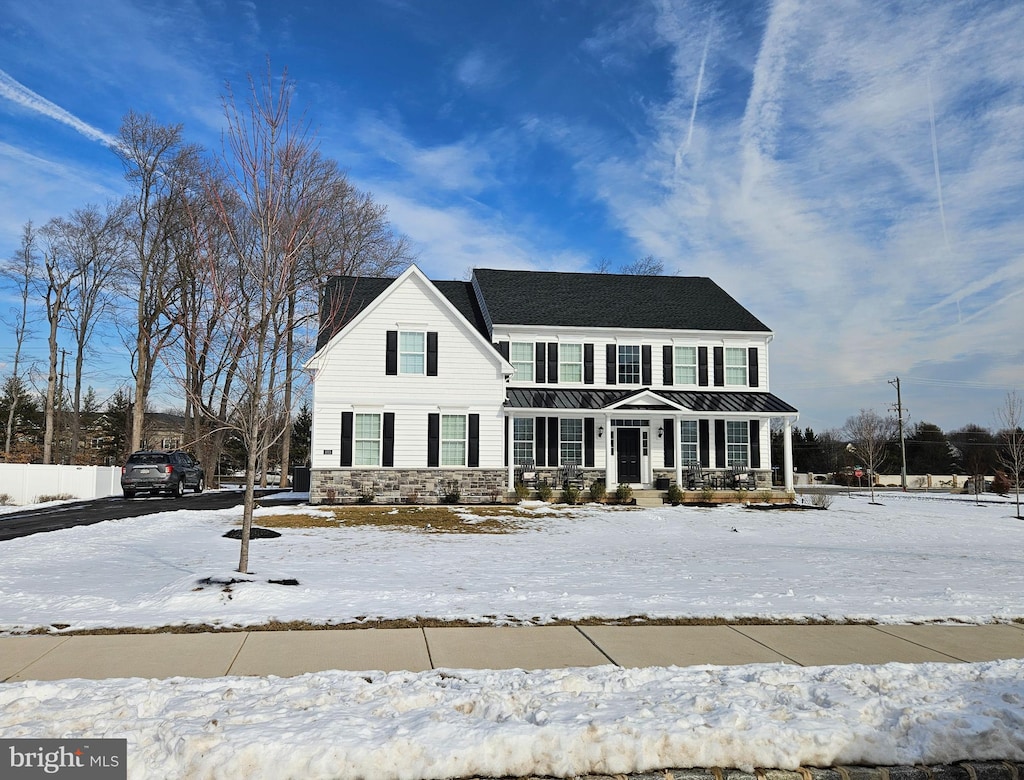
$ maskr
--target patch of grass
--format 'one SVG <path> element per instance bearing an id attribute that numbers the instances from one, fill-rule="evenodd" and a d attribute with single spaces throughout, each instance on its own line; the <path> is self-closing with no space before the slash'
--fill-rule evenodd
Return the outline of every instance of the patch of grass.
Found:
<path id="1" fill-rule="evenodd" d="M 517 532 L 523 530 L 523 520 L 532 516 L 514 506 L 419 506 L 367 507 L 351 505 L 331 508 L 338 522 L 347 525 L 373 526 L 401 530 L 440 533 L 500 534 Z"/>
<path id="2" fill-rule="evenodd" d="M 339 528 L 339 522 L 337 518 L 328 516 L 296 513 L 285 513 L 287 514 L 261 515 L 253 519 L 254 525 L 259 525 L 268 528 Z M 241 519 L 236 523 L 241 526 Z"/>

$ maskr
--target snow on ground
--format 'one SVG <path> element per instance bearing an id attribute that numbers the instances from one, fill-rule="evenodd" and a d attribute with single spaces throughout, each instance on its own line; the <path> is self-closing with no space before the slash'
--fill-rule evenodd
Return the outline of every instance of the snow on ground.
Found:
<path id="1" fill-rule="evenodd" d="M 1024 570 L 1020 557 L 1024 528 L 1010 505 L 887 494 L 878 506 L 858 494 L 837 497 L 828 511 L 760 511 L 737 506 L 616 510 L 591 506 L 557 510 L 542 506 L 507 534 L 451 534 L 362 526 L 281 530 L 281 539 L 253 539 L 250 552 L 251 582 L 234 584 L 229 591 L 201 581 L 237 577 L 238 542 L 222 535 L 237 525 L 241 510 L 179 511 L 102 523 L 7 541 L 0 550 L 0 631 L 17 632 L 60 624 L 73 629 L 191 624 L 253 625 L 273 620 L 336 623 L 420 617 L 506 623 L 644 616 L 655 618 L 697 617 L 818 618 L 903 622 L 941 620 L 987 622 L 1024 616 Z M 297 579 L 299 586 L 271 585 L 268 580 Z M 260 513 L 282 512 L 270 506 Z"/>
<path id="2" fill-rule="evenodd" d="M 587 616 L 723 616 L 873 618 L 889 621 L 960 619 L 981 622 L 1024 615 L 1024 572 L 1019 559 L 1024 526 L 1009 506 L 887 494 L 879 507 L 859 495 L 839 497 L 828 512 L 757 511 L 735 507 L 614 511 L 585 507 L 562 513 L 541 508 L 505 535 L 438 534 L 366 527 L 284 530 L 281 539 L 252 542 L 253 582 L 232 585 L 232 593 L 198 583 L 206 577 L 232 577 L 239 543 L 221 537 L 239 518 L 239 511 L 175 512 L 37 535 L 0 544 L 0 626 L 8 632 L 61 623 L 73 628 L 191 623 L 256 624 L 273 618 L 332 622 L 420 616 L 511 622 Z M 1024 659 L 983 663 L 800 667 L 788 665 L 628 669 L 612 667 L 540 671 L 321 672 L 297 677 L 29 682 L 0 684 L 0 736 L 7 738 L 127 737 L 130 778 L 426 778 L 617 773 L 686 766 L 763 767 L 846 764 L 932 764 L 962 760 L 1024 760 Z M 299 578 L 300 586 L 270 585 L 266 579 Z"/>
<path id="3" fill-rule="evenodd" d="M 965 760 L 1024 760 L 1024 661 L 800 668 L 786 665 L 629 669 L 605 667 L 542 671 L 450 671 L 388 673 L 325 672 L 290 678 L 247 678 L 38 682 L 0 685 L 0 734 L 9 738 L 127 738 L 130 778 L 304 778 L 434 778 L 606 774 L 695 766 L 794 768 L 800 766 L 934 764 Z"/>

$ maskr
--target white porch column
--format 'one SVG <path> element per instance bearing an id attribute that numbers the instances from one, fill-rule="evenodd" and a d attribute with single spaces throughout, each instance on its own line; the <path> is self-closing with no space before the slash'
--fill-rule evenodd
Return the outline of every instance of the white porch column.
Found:
<path id="1" fill-rule="evenodd" d="M 784 482 L 786 491 L 791 494 L 794 493 L 793 472 L 792 431 L 792 418 L 784 417 Z"/>
<path id="2" fill-rule="evenodd" d="M 612 433 L 609 416 L 605 415 L 604 422 L 604 431 L 605 467 L 605 483 L 606 489 L 610 490 L 612 486 L 612 481 L 611 477 L 612 471 L 612 449 L 611 447 Z"/>
<path id="3" fill-rule="evenodd" d="M 683 488 L 682 477 L 681 448 L 681 425 L 682 419 L 676 415 L 674 426 L 674 441 L 673 445 L 675 468 L 675 481 L 677 486 Z"/>
<path id="4" fill-rule="evenodd" d="M 515 491 L 514 436 L 514 426 L 511 415 L 507 414 L 503 416 L 503 422 L 507 436 L 507 492 Z"/>

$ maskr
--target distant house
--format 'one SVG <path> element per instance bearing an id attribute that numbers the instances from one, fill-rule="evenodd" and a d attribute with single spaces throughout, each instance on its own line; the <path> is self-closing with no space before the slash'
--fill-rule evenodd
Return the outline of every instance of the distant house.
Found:
<path id="1" fill-rule="evenodd" d="M 768 350 L 773 332 L 709 278 L 475 269 L 469 282 L 431 281 L 414 265 L 396 279 L 333 277 L 324 290 L 318 348 L 306 365 L 314 381 L 311 502 L 344 501 L 373 495 L 377 501 L 434 500 L 454 484 L 464 500 L 487 500 L 511 490 L 518 471 L 527 468 L 556 485 L 568 466 L 586 482 L 603 479 L 610 491 L 622 482 L 641 489 L 671 480 L 681 485 L 692 463 L 710 474 L 738 468 L 755 475 L 758 487 L 771 486 L 770 423 L 777 418 L 784 422 L 786 489 L 792 490 L 791 424 L 798 410 L 769 392 Z"/>

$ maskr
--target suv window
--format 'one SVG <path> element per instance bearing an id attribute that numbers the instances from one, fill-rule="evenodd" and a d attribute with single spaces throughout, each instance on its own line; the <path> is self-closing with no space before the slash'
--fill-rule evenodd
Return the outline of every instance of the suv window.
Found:
<path id="1" fill-rule="evenodd" d="M 167 463 L 169 460 L 167 454 L 157 453 L 133 453 L 128 459 L 128 463 L 133 464 L 145 464 L 150 465 Z"/>

